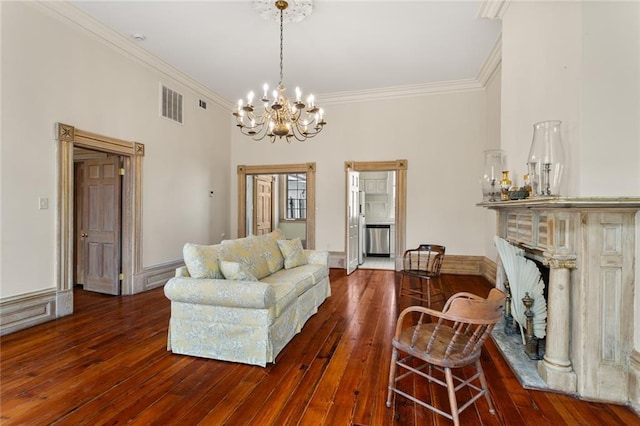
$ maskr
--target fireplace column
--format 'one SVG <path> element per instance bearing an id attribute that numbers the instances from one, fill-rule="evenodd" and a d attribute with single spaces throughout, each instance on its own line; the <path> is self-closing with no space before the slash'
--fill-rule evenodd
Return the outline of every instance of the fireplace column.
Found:
<path id="1" fill-rule="evenodd" d="M 545 253 L 544 264 L 550 267 L 547 307 L 548 307 L 545 356 L 543 360 L 538 363 L 538 372 L 543 380 L 553 389 L 574 394 L 577 390 L 576 374 L 572 367 L 569 353 L 571 336 L 570 323 L 570 314 L 571 310 L 570 301 L 570 270 L 576 268 L 576 255 L 553 255 Z"/>

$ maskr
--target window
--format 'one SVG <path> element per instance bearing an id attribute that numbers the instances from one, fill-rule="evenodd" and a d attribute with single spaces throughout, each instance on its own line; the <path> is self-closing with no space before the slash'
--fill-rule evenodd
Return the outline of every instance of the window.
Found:
<path id="1" fill-rule="evenodd" d="M 306 173 L 294 173 L 286 175 L 286 206 L 285 210 L 286 212 L 285 218 L 290 220 L 301 219 L 306 219 Z"/>

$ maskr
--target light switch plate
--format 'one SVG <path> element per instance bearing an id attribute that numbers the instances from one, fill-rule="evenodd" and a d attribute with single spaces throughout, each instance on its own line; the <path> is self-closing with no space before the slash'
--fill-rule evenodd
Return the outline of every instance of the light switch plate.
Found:
<path id="1" fill-rule="evenodd" d="M 41 197 L 38 199 L 39 209 L 42 209 L 40 210 L 48 209 L 49 205 L 48 200 L 49 199 L 45 197 Z"/>

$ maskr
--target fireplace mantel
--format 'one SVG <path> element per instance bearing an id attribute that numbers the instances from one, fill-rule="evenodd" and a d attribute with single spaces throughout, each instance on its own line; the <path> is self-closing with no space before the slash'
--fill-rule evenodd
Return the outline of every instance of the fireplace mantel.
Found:
<path id="1" fill-rule="evenodd" d="M 637 234 L 635 217 L 640 208 L 640 198 L 544 198 L 482 203 L 477 205 L 497 211 L 497 235 L 525 249 L 528 255 L 541 261 L 550 268 L 549 285 L 546 353 L 544 359 L 538 362 L 538 372 L 549 388 L 591 399 L 637 404 L 639 371 L 635 371 L 637 354 L 633 348 L 634 318 L 634 295 L 635 279 L 636 240 Z M 502 286 L 503 275 L 499 272 L 495 284 Z"/>
<path id="2" fill-rule="evenodd" d="M 636 197 L 536 197 L 536 198 L 517 200 L 489 202 L 482 202 L 477 205 L 495 210 L 504 209 L 518 208 L 535 209 L 558 208 L 598 209 L 621 208 L 628 208 L 640 210 L 640 198 Z"/>

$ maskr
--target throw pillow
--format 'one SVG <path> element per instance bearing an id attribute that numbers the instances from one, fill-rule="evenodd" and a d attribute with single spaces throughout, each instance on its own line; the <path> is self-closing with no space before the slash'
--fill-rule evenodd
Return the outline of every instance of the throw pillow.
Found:
<path id="1" fill-rule="evenodd" d="M 277 240 L 278 245 L 284 257 L 284 265 L 285 269 L 290 269 L 299 266 L 308 264 L 308 260 L 301 243 L 301 239 L 297 238 L 292 240 Z"/>
<path id="2" fill-rule="evenodd" d="M 218 257 L 220 249 L 220 245 L 199 245 L 190 243 L 186 243 L 183 248 L 183 257 L 190 276 L 194 278 L 215 279 L 225 279 L 219 268 Z"/>
<path id="3" fill-rule="evenodd" d="M 282 239 L 286 239 L 286 237 L 280 229 L 277 229 L 270 233 L 263 235 L 257 237 L 262 245 L 262 253 L 268 265 L 270 273 L 272 274 L 284 268 L 284 258 L 280 249 L 277 243 L 277 240 Z"/>
<path id="4" fill-rule="evenodd" d="M 219 262 L 221 271 L 225 278 L 229 280 L 250 281 L 258 281 L 256 277 L 245 267 L 241 264 L 237 262 L 233 262 L 221 260 Z"/>
<path id="5" fill-rule="evenodd" d="M 256 235 L 247 237 L 224 241 L 221 245 L 220 253 L 217 259 L 233 262 L 237 262 L 241 263 L 248 269 L 250 273 L 258 279 L 262 279 L 270 274 L 269 266 L 263 254 L 262 245 Z"/>

